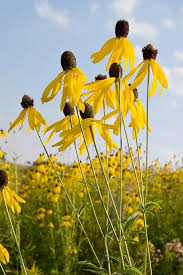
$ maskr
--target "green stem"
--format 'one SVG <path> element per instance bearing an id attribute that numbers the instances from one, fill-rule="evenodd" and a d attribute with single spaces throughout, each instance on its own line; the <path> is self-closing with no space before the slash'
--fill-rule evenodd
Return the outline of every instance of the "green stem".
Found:
<path id="1" fill-rule="evenodd" d="M 106 254 L 107 258 L 108 270 L 109 275 L 111 275 L 111 267 L 109 255 L 108 243 L 108 239 L 106 235 L 105 242 Z M 106 168 L 107 178 L 109 182 L 109 166 L 108 157 L 108 153 L 107 142 L 106 145 Z M 108 189 L 107 191 L 107 212 L 109 213 L 110 196 L 109 191 Z M 106 232 L 108 236 L 108 228 L 109 222 L 108 224 L 108 219 L 106 219 Z M 103 102 L 103 108 L 104 116 L 106 115 L 105 106 L 105 99 Z"/>
<path id="2" fill-rule="evenodd" d="M 6 275 L 6 273 L 1 263 L 0 262 L 0 266 L 3 273 L 3 275 Z"/>
<path id="3" fill-rule="evenodd" d="M 10 214 L 8 208 L 5 197 L 4 192 L 4 190 L 1 190 L 3 199 L 5 206 L 6 211 L 10 226 L 11 230 L 12 230 L 13 236 L 15 240 L 17 247 L 20 259 L 25 275 L 27 275 L 27 273 L 24 262 L 20 248 L 17 238 L 13 225 Z"/>
<path id="4" fill-rule="evenodd" d="M 119 240 L 113 225 L 111 220 L 104 203 L 103 200 L 99 185 L 97 179 L 93 165 L 92 161 L 88 147 L 85 136 L 84 131 L 79 114 L 79 112 L 78 107 L 76 107 L 78 118 L 82 134 L 85 144 L 88 156 L 92 170 L 93 175 L 99 197 L 100 200 L 105 213 L 107 218 L 108 218 L 110 224 L 115 237 L 117 241 L 118 243 L 119 241 Z"/>
<path id="5" fill-rule="evenodd" d="M 100 262 L 97 255 L 96 255 L 95 251 L 87 234 L 82 223 L 78 214 L 75 208 L 64 184 L 63 183 L 63 182 L 60 176 L 59 176 L 55 166 L 54 165 L 51 159 L 45 146 L 37 129 L 36 127 L 36 131 L 42 145 L 48 158 L 55 173 L 62 186 L 66 196 L 72 208 L 74 213 L 77 218 L 78 221 L 85 236 L 86 237 L 92 251 L 94 255 L 96 260 L 100 267 Z"/>
<path id="6" fill-rule="evenodd" d="M 103 239 L 104 237 L 104 235 L 99 221 L 96 213 L 95 209 L 90 193 L 87 182 L 86 183 L 86 179 L 81 165 L 78 151 L 75 140 L 74 142 L 74 145 L 77 158 L 79 167 L 83 178 L 83 182 L 84 181 L 87 192 L 92 208 L 94 215 L 100 231 L 102 235 Z M 72 129 L 72 123 L 70 120 L 71 127 Z"/>
<path id="7" fill-rule="evenodd" d="M 149 115 L 149 91 L 150 73 L 150 59 L 148 62 L 148 69 L 147 86 L 147 100 L 146 105 L 147 111 L 147 117 L 146 134 L 146 173 L 145 190 L 144 203 L 144 207 L 146 204 L 147 199 L 148 183 L 148 147 L 149 139 L 148 135 Z M 145 262 L 145 273 L 146 275 L 147 263 L 147 255 L 148 257 L 150 273 L 152 275 L 152 271 L 151 260 L 150 254 L 149 243 L 146 244 Z M 148 238 L 147 227 L 146 214 L 144 217 L 144 224 L 145 228 L 146 240 L 148 243 Z"/>

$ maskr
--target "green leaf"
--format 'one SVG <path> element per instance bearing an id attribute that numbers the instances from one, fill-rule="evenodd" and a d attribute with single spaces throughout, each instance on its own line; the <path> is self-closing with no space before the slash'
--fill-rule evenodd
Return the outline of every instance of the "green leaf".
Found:
<path id="1" fill-rule="evenodd" d="M 124 231 L 125 233 L 130 230 L 130 228 L 134 225 L 135 221 L 139 218 L 139 212 L 136 212 L 130 216 L 129 217 L 126 222 L 124 227 Z"/>
<path id="2" fill-rule="evenodd" d="M 142 272 L 138 269 L 134 267 L 130 267 L 132 268 L 124 270 L 123 269 L 122 274 L 137 275 L 142 275 Z"/>
<path id="3" fill-rule="evenodd" d="M 80 217 L 86 207 L 89 203 L 87 202 L 82 206 L 80 207 L 82 208 L 80 208 L 78 213 L 79 217 Z"/>
<path id="4" fill-rule="evenodd" d="M 145 212 L 154 206 L 155 206 L 161 209 L 161 207 L 159 203 L 159 202 L 148 201 L 148 203 L 147 201 L 145 207 L 144 205 L 144 210 Z"/>

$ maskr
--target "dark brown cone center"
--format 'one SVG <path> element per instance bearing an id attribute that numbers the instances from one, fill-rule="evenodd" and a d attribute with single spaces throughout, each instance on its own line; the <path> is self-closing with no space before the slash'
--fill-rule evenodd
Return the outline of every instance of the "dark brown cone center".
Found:
<path id="1" fill-rule="evenodd" d="M 123 37 L 127 37 L 129 32 L 129 25 L 128 21 L 124 20 L 121 20 L 117 21 L 115 28 L 115 31 L 116 37 L 120 38 Z"/>
<path id="2" fill-rule="evenodd" d="M 135 102 L 137 98 L 138 100 L 138 89 L 136 87 L 134 90 L 133 88 L 134 100 Z M 128 85 L 131 86 L 131 84 Z"/>
<path id="3" fill-rule="evenodd" d="M 95 77 L 95 81 L 107 79 L 107 76 L 103 74 L 100 74 Z"/>
<path id="4" fill-rule="evenodd" d="M 109 69 L 109 76 L 112 77 L 118 78 L 122 78 L 122 68 L 120 64 L 114 63 L 112 64 L 111 65 Z"/>
<path id="5" fill-rule="evenodd" d="M 26 95 L 25 94 L 22 98 L 21 106 L 24 108 L 26 108 L 30 107 L 34 105 L 34 101 L 30 96 Z"/>
<path id="6" fill-rule="evenodd" d="M 8 183 L 8 176 L 5 170 L 0 170 L 0 189 L 6 187 Z"/>
<path id="7" fill-rule="evenodd" d="M 142 49 L 143 57 L 144 60 L 149 59 L 156 59 L 158 51 L 152 44 L 149 44 Z"/>
<path id="8" fill-rule="evenodd" d="M 74 54 L 70 51 L 65 51 L 61 56 L 61 65 L 64 71 L 66 70 L 70 70 L 76 67 L 77 63 L 76 62 L 76 58 Z"/>
<path id="9" fill-rule="evenodd" d="M 74 115 L 74 109 L 70 104 L 69 102 L 66 102 L 64 107 L 63 112 L 65 116 L 72 115 Z"/>
<path id="10" fill-rule="evenodd" d="M 83 103 L 85 104 L 85 109 L 84 114 L 80 109 L 80 114 L 82 118 L 82 119 L 93 118 L 94 118 L 93 109 L 91 105 L 87 103 Z"/>

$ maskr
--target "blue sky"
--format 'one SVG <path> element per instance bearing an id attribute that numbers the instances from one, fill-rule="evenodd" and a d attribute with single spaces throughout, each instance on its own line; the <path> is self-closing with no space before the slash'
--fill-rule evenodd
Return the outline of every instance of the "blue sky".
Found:
<path id="1" fill-rule="evenodd" d="M 77 64 L 87 76 L 87 81 L 92 81 L 97 74 L 105 72 L 105 67 L 108 57 L 98 64 L 92 64 L 89 56 L 100 48 L 106 40 L 114 36 L 114 27 L 117 19 L 125 19 L 129 21 L 130 25 L 129 39 L 135 48 L 137 65 L 142 59 L 141 48 L 152 42 L 158 50 L 157 60 L 166 73 L 170 89 L 163 91 L 163 96 L 159 96 L 160 86 L 154 96 L 150 100 L 150 125 L 152 129 L 150 136 L 150 159 L 159 158 L 166 162 L 174 153 L 182 157 L 182 146 L 183 130 L 181 120 L 183 116 L 183 43 L 182 33 L 183 23 L 183 5 L 180 0 L 155 1 L 135 0 L 115 0 L 111 1 L 77 0 L 56 0 L 28 1 L 22 0 L 16 1 L 0 0 L 0 31 L 1 35 L 0 54 L 0 128 L 7 130 L 10 122 L 16 118 L 21 110 L 20 102 L 23 95 L 28 94 L 35 99 L 35 107 L 43 114 L 49 125 L 62 117 L 59 111 L 60 92 L 52 102 L 42 105 L 40 99 L 45 87 L 61 70 L 60 63 L 60 54 L 67 49 L 73 51 L 77 59 Z M 8 158 L 11 159 L 14 152 L 21 156 L 19 161 L 23 163 L 29 160 L 34 160 L 42 150 L 35 132 L 26 134 L 27 124 L 25 123 L 23 130 L 10 134 L 7 145 L 0 141 L 3 150 L 8 152 Z M 69 148 L 66 152 L 59 154 L 60 161 L 69 161 L 74 158 L 73 149 Z M 139 89 L 139 97 L 145 104 L 145 85 L 141 85 Z M 145 130 L 138 135 L 145 148 Z M 57 151 L 51 147 L 52 141 L 47 149 L 53 153 Z M 103 151 L 103 143 L 99 140 L 99 147 Z"/>

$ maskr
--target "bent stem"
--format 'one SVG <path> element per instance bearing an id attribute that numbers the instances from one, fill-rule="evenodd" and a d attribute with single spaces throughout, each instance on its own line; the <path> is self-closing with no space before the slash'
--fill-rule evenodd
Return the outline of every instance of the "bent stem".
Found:
<path id="1" fill-rule="evenodd" d="M 43 142 L 39 133 L 36 126 L 36 131 L 40 141 L 47 156 L 56 175 L 63 188 L 63 189 L 70 204 L 76 217 L 86 238 L 95 257 L 96 260 L 99 265 L 100 267 L 101 265 L 99 260 L 88 236 L 81 221 L 76 209 L 75 208 L 70 197 L 64 184 L 56 169 L 56 168 L 53 163 Z"/>
<path id="2" fill-rule="evenodd" d="M 1 263 L 0 262 L 0 266 L 3 273 L 3 275 L 6 275 L 6 273 Z"/>
<path id="3" fill-rule="evenodd" d="M 26 275 L 27 275 L 27 273 L 24 262 L 20 248 L 18 241 L 13 225 L 10 214 L 8 208 L 5 197 L 4 192 L 4 190 L 1 190 L 4 203 L 6 211 L 10 226 L 11 230 L 13 234 L 13 236 L 15 240 L 17 247 L 20 259 L 21 264 L 24 272 L 25 274 Z"/>

